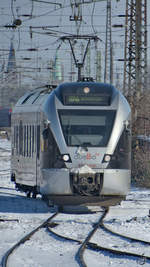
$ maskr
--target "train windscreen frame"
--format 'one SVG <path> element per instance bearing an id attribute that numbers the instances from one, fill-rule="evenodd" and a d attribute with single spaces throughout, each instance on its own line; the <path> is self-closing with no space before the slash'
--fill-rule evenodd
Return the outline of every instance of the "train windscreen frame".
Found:
<path id="1" fill-rule="evenodd" d="M 112 130 L 116 114 L 116 110 L 70 110 L 67 109 L 63 110 L 58 110 L 58 112 L 62 129 L 65 140 L 67 145 L 70 146 L 93 147 L 106 147 L 108 143 Z"/>

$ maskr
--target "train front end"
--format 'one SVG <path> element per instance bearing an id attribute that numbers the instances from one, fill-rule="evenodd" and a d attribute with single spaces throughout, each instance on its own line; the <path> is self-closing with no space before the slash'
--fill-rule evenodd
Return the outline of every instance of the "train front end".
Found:
<path id="1" fill-rule="evenodd" d="M 59 85 L 48 98 L 44 107 L 45 118 L 47 118 L 47 123 L 43 132 L 43 139 L 45 151 L 43 149 L 43 166 L 41 171 L 42 175 L 40 187 L 41 193 L 57 205 L 73 205 L 88 204 L 106 206 L 115 205 L 125 198 L 130 186 L 130 177 L 131 173 L 130 169 L 131 147 L 130 116 L 130 108 L 126 100 L 120 92 L 115 89 L 112 85 L 102 83 L 86 82 L 79 82 L 77 83 L 67 83 Z"/>

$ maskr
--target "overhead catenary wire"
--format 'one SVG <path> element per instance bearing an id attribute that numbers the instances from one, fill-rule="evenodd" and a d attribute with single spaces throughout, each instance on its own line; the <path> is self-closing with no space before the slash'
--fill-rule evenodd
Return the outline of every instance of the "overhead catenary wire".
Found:
<path id="1" fill-rule="evenodd" d="M 94 13 L 95 7 L 95 3 L 93 3 L 92 13 L 91 18 L 91 23 L 94 34 L 96 34 L 96 31 L 94 27 L 94 20 L 93 22 L 94 18 Z"/>
<path id="2" fill-rule="evenodd" d="M 29 33 L 29 22 L 32 27 L 34 37 L 32 43 L 32 47 L 36 51 L 32 51 L 36 58 L 37 47 L 40 55 L 45 57 L 46 53 L 48 57 L 45 59 L 45 64 L 49 57 L 53 54 L 50 52 L 55 50 L 51 46 L 56 44 L 56 47 L 59 39 L 61 35 L 65 34 L 69 35 L 76 31 L 76 27 L 74 23 L 67 23 L 66 18 L 67 17 L 69 22 L 69 15 L 71 14 L 70 1 L 65 0 L 61 1 L 50 1 L 48 0 L 44 2 L 60 2 L 63 6 L 56 6 L 47 4 L 49 3 L 42 4 L 42 0 L 38 4 L 38 1 L 28 1 L 27 5 L 28 5 L 29 12 L 22 12 L 25 10 L 23 5 L 20 0 L 20 9 L 18 13 L 15 13 L 15 9 L 17 6 L 17 1 L 12 0 L 13 11 L 11 11 L 11 16 L 16 18 L 17 14 L 20 16 L 24 14 L 29 15 L 29 17 L 22 18 L 22 24 L 15 32 L 14 43 L 17 53 L 16 59 L 19 60 L 19 57 L 21 57 L 21 52 L 23 51 L 22 47 L 30 47 L 31 43 L 27 40 L 23 40 L 25 33 Z M 104 38 L 105 32 L 105 25 L 100 25 L 99 20 L 97 24 L 97 17 L 105 17 L 104 13 L 106 9 L 103 3 L 103 8 L 95 8 L 100 4 L 100 1 L 88 1 L 84 1 L 82 6 L 86 7 L 86 4 L 90 4 L 89 13 L 86 12 L 87 8 L 83 9 L 83 17 L 86 23 L 82 23 L 81 32 L 89 32 L 95 33 L 100 36 L 102 40 L 101 46 L 102 52 L 105 44 Z M 42 17 L 46 19 L 46 15 L 49 23 L 49 17 L 56 17 L 56 25 L 53 27 L 58 27 L 58 31 L 54 29 L 33 29 L 38 23 Z M 116 35 L 116 36 L 124 32 L 124 29 L 115 29 L 111 31 Z M 4 29 L 3 33 L 10 35 L 13 29 Z M 54 40 L 53 44 L 46 44 L 46 39 Z M 119 15 L 115 15 L 116 9 L 114 7 L 114 13 L 111 18 L 115 18 Z M 29 50 L 24 50 L 28 57 Z M 62 45 L 61 49 L 63 54 L 64 50 Z M 68 13 L 65 11 L 70 10 Z M 29 64 L 28 62 L 23 65 Z M 44 7 L 46 11 L 44 13 Z M 77 2 L 82 2 L 81 0 Z M 7 13 L 5 8 L 5 13 Z M 103 14 L 101 13 L 103 9 Z M 91 21 L 89 18 L 90 15 Z M 48 25 L 45 26 L 48 28 Z M 63 60 L 66 62 L 66 59 Z M 37 21 L 36 23 L 33 21 Z M 65 24 L 63 23 L 65 20 Z M 9 54 L 5 55 L 5 57 Z M 60 56 L 61 58 L 61 51 Z"/>
<path id="3" fill-rule="evenodd" d="M 14 0 L 11 0 L 11 10 L 13 18 L 14 19 L 15 19 L 14 10 L 14 5 L 13 7 Z"/>

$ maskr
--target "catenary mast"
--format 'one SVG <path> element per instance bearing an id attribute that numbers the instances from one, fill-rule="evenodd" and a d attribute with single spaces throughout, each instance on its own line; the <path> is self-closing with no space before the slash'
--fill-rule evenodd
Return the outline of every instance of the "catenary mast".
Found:
<path id="1" fill-rule="evenodd" d="M 113 72 L 112 55 L 112 41 L 111 24 L 111 0 L 107 0 L 107 4 L 106 21 L 106 33 L 105 50 L 105 61 L 104 78 L 104 82 L 107 82 L 112 83 L 113 81 Z"/>
<path id="2" fill-rule="evenodd" d="M 125 44 L 124 67 L 124 83 L 123 88 L 124 94 L 130 97 L 134 95 L 138 95 L 144 91 L 147 87 L 147 0 L 126 0 L 126 12 L 125 19 L 126 17 L 125 28 Z"/>

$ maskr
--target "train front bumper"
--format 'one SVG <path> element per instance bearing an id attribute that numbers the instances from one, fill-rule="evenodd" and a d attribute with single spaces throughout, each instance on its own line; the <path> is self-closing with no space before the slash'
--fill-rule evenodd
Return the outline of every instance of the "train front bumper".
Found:
<path id="1" fill-rule="evenodd" d="M 73 172 L 68 169 L 42 169 L 41 177 L 40 190 L 41 194 L 48 195 L 74 195 L 72 184 L 72 178 L 73 174 L 76 178 L 76 172 L 73 173 Z M 100 195 L 118 195 L 125 196 L 128 192 L 130 187 L 131 171 L 129 170 L 115 169 L 94 169 L 93 174 L 89 173 L 89 177 L 97 177 L 100 179 L 99 177 L 103 178 L 102 185 L 100 193 Z M 84 177 L 88 177 L 87 172 Z M 90 187 L 91 185 L 91 180 L 89 179 Z M 96 176 L 96 174 L 99 174 L 99 176 Z M 83 178 L 84 174 L 82 174 Z M 95 176 L 94 175 L 95 172 Z"/>

